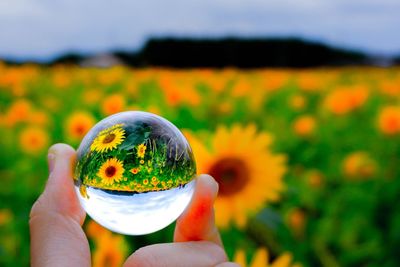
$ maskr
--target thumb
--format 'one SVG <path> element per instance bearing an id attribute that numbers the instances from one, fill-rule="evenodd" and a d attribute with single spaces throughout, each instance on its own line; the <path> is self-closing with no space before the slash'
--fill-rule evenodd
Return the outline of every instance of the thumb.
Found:
<path id="1" fill-rule="evenodd" d="M 29 221 L 31 238 L 31 262 L 32 266 L 90 266 L 90 253 L 87 239 L 81 227 L 85 217 L 85 213 L 81 207 L 74 190 L 72 175 L 72 171 L 75 160 L 76 153 L 70 146 L 63 144 L 55 144 L 49 150 L 48 158 L 50 174 L 44 191 L 32 207 Z"/>
<path id="2" fill-rule="evenodd" d="M 55 213 L 72 218 L 80 224 L 82 224 L 84 220 L 85 214 L 79 203 L 74 190 L 73 179 L 73 168 L 75 163 L 76 153 L 74 149 L 68 145 L 64 144 L 55 144 L 49 149 L 48 154 L 49 175 L 47 183 L 44 191 L 33 207 L 31 212 L 31 216 L 40 215 L 44 213 Z"/>

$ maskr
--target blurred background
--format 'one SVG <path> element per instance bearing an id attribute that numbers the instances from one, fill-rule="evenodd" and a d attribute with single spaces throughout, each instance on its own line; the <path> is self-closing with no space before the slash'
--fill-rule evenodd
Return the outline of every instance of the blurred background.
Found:
<path id="1" fill-rule="evenodd" d="M 229 257 L 243 266 L 400 266 L 400 211 L 396 206 L 400 199 L 400 121 L 400 35 L 397 28 L 400 23 L 400 2 L 395 0 L 264 1 L 258 0 L 174 1 L 72 1 L 2 0 L 0 7 L 0 266 L 29 266 L 29 213 L 32 205 L 42 191 L 47 178 L 46 152 L 51 143 L 64 142 L 77 148 L 83 136 L 96 122 L 111 114 L 127 110 L 143 110 L 164 116 L 183 131 L 193 148 L 199 173 L 211 173 L 220 184 L 220 192 L 215 205 L 217 222 Z M 91 245 L 93 266 L 120 266 L 126 257 L 139 247 L 172 240 L 174 225 L 150 235 L 134 237 L 118 235 L 103 228 L 87 217 L 84 227 Z"/>

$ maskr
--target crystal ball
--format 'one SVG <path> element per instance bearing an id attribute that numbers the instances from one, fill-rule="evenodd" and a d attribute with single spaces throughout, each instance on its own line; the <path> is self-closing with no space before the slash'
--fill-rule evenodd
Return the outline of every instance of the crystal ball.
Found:
<path id="1" fill-rule="evenodd" d="M 75 189 L 81 204 L 90 217 L 103 226 L 115 232 L 130 235 L 138 235 L 152 233 L 165 227 L 174 221 L 182 213 L 189 203 L 194 192 L 196 167 L 192 151 L 185 137 L 172 123 L 161 117 L 150 113 L 137 111 L 130 111 L 112 115 L 102 120 L 93 127 L 82 140 L 77 152 L 77 161 L 74 177 Z"/>

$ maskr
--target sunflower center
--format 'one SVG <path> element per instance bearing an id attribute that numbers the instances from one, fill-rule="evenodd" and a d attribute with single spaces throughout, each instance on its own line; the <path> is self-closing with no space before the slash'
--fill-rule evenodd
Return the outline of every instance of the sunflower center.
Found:
<path id="1" fill-rule="evenodd" d="M 84 134 L 85 129 L 83 125 L 77 125 L 75 131 L 76 129 L 76 133 L 80 135 Z"/>
<path id="2" fill-rule="evenodd" d="M 116 135 L 113 133 L 109 134 L 103 139 L 103 144 L 107 144 L 110 143 L 115 139 Z"/>
<path id="3" fill-rule="evenodd" d="M 244 186 L 248 183 L 249 177 L 248 169 L 244 161 L 236 158 L 225 158 L 218 161 L 211 167 L 209 172 L 211 176 L 215 178 L 219 185 L 219 194 L 226 196 L 234 194 L 242 190 Z"/>
<path id="4" fill-rule="evenodd" d="M 112 177 L 114 176 L 116 172 L 116 168 L 114 166 L 110 166 L 105 169 L 105 173 L 107 177 Z"/>

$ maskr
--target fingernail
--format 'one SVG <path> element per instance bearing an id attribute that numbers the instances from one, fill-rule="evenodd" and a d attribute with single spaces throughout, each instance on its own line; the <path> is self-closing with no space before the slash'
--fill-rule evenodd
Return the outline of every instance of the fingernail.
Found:
<path id="1" fill-rule="evenodd" d="M 49 174 L 52 173 L 53 169 L 54 169 L 55 161 L 55 154 L 51 153 L 49 153 L 47 159 L 48 157 L 48 164 L 49 170 Z"/>

